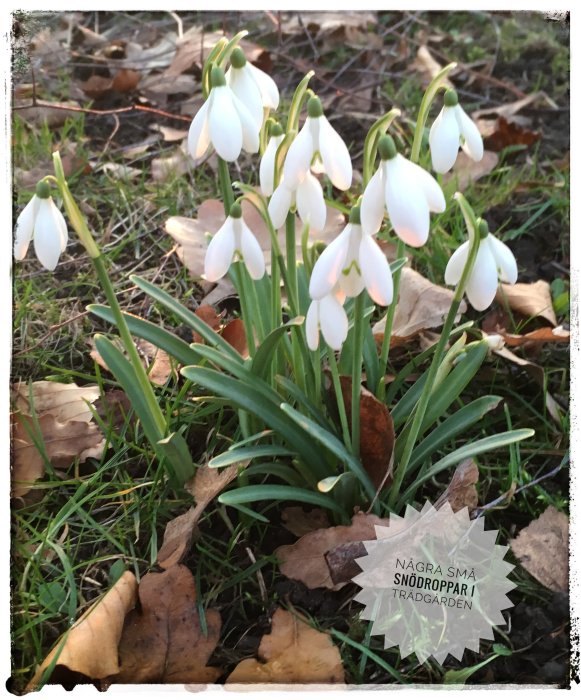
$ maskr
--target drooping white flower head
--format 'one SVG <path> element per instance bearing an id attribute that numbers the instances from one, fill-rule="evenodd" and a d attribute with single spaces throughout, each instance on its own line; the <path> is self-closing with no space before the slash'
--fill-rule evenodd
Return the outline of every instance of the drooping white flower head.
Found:
<path id="1" fill-rule="evenodd" d="M 33 242 L 36 255 L 43 267 L 51 271 L 55 269 L 61 254 L 65 250 L 68 240 L 68 232 L 65 220 L 50 195 L 50 187 L 46 181 L 40 181 L 37 186 L 35 194 L 17 218 L 15 229 L 14 258 L 21 261 L 26 255 L 31 239 Z"/>
<path id="2" fill-rule="evenodd" d="M 211 71 L 210 81 L 212 86 L 208 98 L 194 117 L 188 133 L 188 151 L 194 159 L 202 158 L 211 144 L 222 159 L 229 162 L 236 161 L 243 147 L 248 153 L 256 153 L 259 149 L 259 126 L 247 108 L 228 86 L 222 69 L 215 65 Z"/>
<path id="3" fill-rule="evenodd" d="M 319 180 L 308 170 L 303 179 L 294 190 L 289 189 L 284 179 L 272 195 L 268 208 L 273 225 L 277 229 L 283 226 L 291 206 L 296 206 L 299 215 L 304 224 L 308 224 L 311 231 L 318 232 L 323 230 L 326 222 L 326 207 L 323 191 Z"/>
<path id="4" fill-rule="evenodd" d="M 444 106 L 430 129 L 429 139 L 433 169 L 439 173 L 446 173 L 451 169 L 456 161 L 459 147 L 474 161 L 480 161 L 484 153 L 482 137 L 476 125 L 459 104 L 457 93 L 453 90 L 447 90 L 444 97 Z"/>
<path id="5" fill-rule="evenodd" d="M 340 350 L 348 335 L 348 318 L 343 306 L 345 295 L 336 287 L 328 294 L 320 299 L 312 301 L 307 312 L 305 323 L 306 336 L 308 347 L 313 351 L 319 348 L 319 330 L 329 347 L 336 351 Z"/>
<path id="6" fill-rule="evenodd" d="M 495 297 L 499 281 L 511 284 L 516 282 L 518 274 L 517 265 L 514 255 L 508 246 L 488 232 L 488 226 L 484 220 L 479 221 L 480 243 L 476 258 L 466 286 L 466 295 L 471 305 L 478 311 L 483 311 L 491 305 Z M 445 283 L 451 285 L 456 285 L 460 280 L 468 258 L 470 241 L 465 241 L 453 254 L 448 262 L 445 272 Z"/>
<path id="7" fill-rule="evenodd" d="M 307 103 L 307 118 L 303 126 L 289 148 L 284 165 L 283 174 L 286 185 L 289 189 L 295 189 L 310 170 L 314 159 L 321 162 L 322 166 L 318 164 L 317 172 L 325 172 L 335 187 L 341 190 L 347 190 L 351 186 L 352 178 L 352 165 L 348 150 L 343 140 L 332 126 L 324 115 L 320 99 L 312 96 Z"/>
<path id="8" fill-rule="evenodd" d="M 264 109 L 277 109 L 280 99 L 278 89 L 273 79 L 263 71 L 249 63 L 240 47 L 236 47 L 230 56 L 231 66 L 226 73 L 226 79 L 227 83 L 238 98 L 246 107 L 253 118 L 259 130 L 262 126 L 264 115 Z"/>
<path id="9" fill-rule="evenodd" d="M 282 128 L 279 123 L 274 123 L 270 129 L 270 138 L 260 163 L 259 174 L 260 185 L 262 192 L 265 196 L 272 196 L 274 189 L 275 163 L 277 150 L 284 138 L 284 133 Z"/>
<path id="10" fill-rule="evenodd" d="M 442 190 L 434 178 L 425 170 L 399 154 L 391 136 L 385 135 L 379 140 L 378 149 L 381 159 L 380 166 L 370 180 L 364 192 L 361 204 L 361 221 L 364 232 L 368 234 L 375 234 L 381 227 L 386 208 L 395 234 L 411 247 L 419 247 L 425 244 L 429 234 L 430 212 L 442 213 L 447 206 Z"/>
<path id="11" fill-rule="evenodd" d="M 360 207 L 353 207 L 348 224 L 335 240 L 326 248 L 316 262 L 312 272 L 309 289 L 310 298 L 321 300 L 335 288 L 339 288 L 347 297 L 356 297 L 366 288 L 372 300 L 379 305 L 384 306 L 389 305 L 393 298 L 393 287 L 392 276 L 388 261 L 377 243 L 370 234 L 364 233 L 360 224 Z"/>
<path id="12" fill-rule="evenodd" d="M 223 225 L 216 233 L 211 240 L 206 253 L 205 262 L 205 277 L 208 281 L 216 282 L 226 274 L 236 255 L 244 262 L 252 279 L 257 280 L 263 277 L 265 270 L 265 262 L 262 250 L 255 236 L 243 220 L 241 206 L 236 202 L 231 208 L 230 213 Z"/>

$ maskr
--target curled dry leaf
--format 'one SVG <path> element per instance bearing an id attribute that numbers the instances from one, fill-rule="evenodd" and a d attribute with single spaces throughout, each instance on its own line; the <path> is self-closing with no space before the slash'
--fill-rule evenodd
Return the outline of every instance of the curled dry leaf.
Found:
<path id="1" fill-rule="evenodd" d="M 521 335 L 504 332 L 500 332 L 506 344 L 511 347 L 528 346 L 534 346 L 541 345 L 545 343 L 568 343 L 570 339 L 570 332 L 564 329 L 562 325 L 555 328 L 546 327 L 540 328 L 534 331 Z"/>
<path id="2" fill-rule="evenodd" d="M 478 502 L 478 494 L 475 486 L 479 478 L 479 472 L 476 463 L 471 459 L 467 459 L 459 464 L 455 470 L 449 485 L 434 504 L 434 508 L 440 509 L 447 501 L 455 513 L 463 509 L 462 508 L 467 507 L 470 514 L 477 508 Z"/>
<path id="3" fill-rule="evenodd" d="M 498 152 L 509 146 L 520 145 L 530 146 L 542 138 L 542 134 L 540 131 L 535 131 L 527 127 L 528 120 L 521 120 L 517 121 L 517 118 L 509 120 L 500 115 L 496 120 L 477 120 L 477 126 L 483 137 L 485 147 L 491 151 Z"/>
<path id="4" fill-rule="evenodd" d="M 341 657 L 338 649 L 333 643 L 329 634 L 314 629 L 301 618 L 293 613 L 279 608 L 275 612 L 272 618 L 272 632 L 263 636 L 258 651 L 258 659 L 246 659 L 240 662 L 226 680 L 227 686 L 238 683 L 271 684 L 344 683 L 345 679 Z"/>
<path id="5" fill-rule="evenodd" d="M 191 489 L 196 505 L 183 514 L 170 521 L 166 526 L 162 546 L 158 553 L 157 564 L 166 570 L 184 559 L 197 532 L 197 525 L 204 511 L 209 504 L 237 475 L 240 465 L 234 464 L 222 470 L 213 469 L 205 465 L 198 468 L 191 485 Z"/>
<path id="6" fill-rule="evenodd" d="M 391 415 L 386 405 L 380 401 L 366 388 L 362 387 L 360 401 L 360 456 L 362 464 L 372 481 L 376 489 L 385 489 L 391 482 L 391 470 L 395 438 L 393 422 Z M 352 382 L 351 377 L 341 375 L 340 379 L 344 403 L 349 425 L 351 428 L 352 398 Z"/>
<path id="7" fill-rule="evenodd" d="M 422 79 L 423 84 L 428 85 L 442 69 L 443 67 L 432 55 L 426 45 L 419 46 L 415 60 L 412 63 L 410 67 L 418 72 Z M 453 88 L 453 85 L 447 77 L 443 84 L 448 88 Z"/>
<path id="8" fill-rule="evenodd" d="M 569 521 L 566 515 L 550 505 L 540 516 L 519 532 L 518 536 L 510 542 L 510 546 L 523 567 L 535 578 L 552 591 L 567 591 L 569 574 Z"/>
<path id="9" fill-rule="evenodd" d="M 361 29 L 377 23 L 377 13 L 368 11 L 364 12 L 324 12 L 291 13 L 279 26 L 283 34 L 299 34 L 304 35 L 306 26 L 312 35 L 323 35 L 340 31 L 343 37 L 348 28 Z"/>
<path id="10" fill-rule="evenodd" d="M 513 310 L 527 317 L 543 317 L 553 325 L 557 326 L 557 319 L 553 308 L 552 301 L 551 291 L 549 283 L 544 280 L 539 280 L 533 283 L 518 283 L 513 285 L 501 284 L 496 296 L 496 299 L 499 303 L 507 305 Z"/>
<path id="11" fill-rule="evenodd" d="M 37 689 L 45 670 L 53 663 L 59 666 L 65 666 L 71 671 L 83 674 L 92 679 L 102 679 L 119 672 L 118 646 L 122 634 L 125 617 L 135 605 L 137 597 L 137 582 L 133 573 L 125 572 L 108 592 L 88 609 L 74 624 L 65 637 L 58 642 L 37 670 L 25 691 L 32 691 Z"/>
<path id="12" fill-rule="evenodd" d="M 61 422 L 71 420 L 89 422 L 94 418 L 90 407 L 100 396 L 100 388 L 96 385 L 89 385 L 80 387 L 74 383 L 69 384 L 47 381 L 37 381 L 30 385 L 32 404 L 37 415 L 48 413 Z M 25 414 L 30 415 L 32 410 L 28 384 L 23 383 L 13 384 L 13 398 L 16 409 Z"/>
<path id="13" fill-rule="evenodd" d="M 351 542 L 375 539 L 375 525 L 387 525 L 389 521 L 370 514 L 357 513 L 353 518 L 350 526 L 339 526 L 316 530 L 305 535 L 292 545 L 285 545 L 278 548 L 275 553 L 280 561 L 280 571 L 289 578 L 299 580 L 311 589 L 321 587 L 339 591 L 347 582 L 334 583 L 325 559 L 325 554 L 336 547 Z"/>
<path id="14" fill-rule="evenodd" d="M 217 610 L 210 609 L 205 611 L 207 634 L 203 631 L 198 614 L 196 589 L 194 576 L 185 566 L 177 565 L 161 573 L 147 573 L 140 582 L 138 596 L 140 605 L 127 615 L 118 651 L 119 667 L 106 681 L 113 683 L 211 683 L 221 674 L 221 670 L 206 665 L 218 642 L 221 625 L 220 615 Z"/>
<path id="15" fill-rule="evenodd" d="M 297 537 L 301 537 L 306 534 L 315 530 L 329 527 L 328 515 L 322 510 L 318 508 L 314 508 L 310 511 L 305 511 L 301 506 L 290 506 L 283 509 L 281 516 L 282 523 L 284 527 Z"/>
<path id="16" fill-rule="evenodd" d="M 392 347 L 404 344 L 423 330 L 436 328 L 442 325 L 451 305 L 453 295 L 452 291 L 434 284 L 417 272 L 408 267 L 403 267 L 401 277 L 400 292 L 395 314 L 391 342 Z M 385 316 L 372 328 L 377 343 L 382 343 L 385 326 Z M 457 319 L 466 311 L 466 303 L 462 301 Z"/>

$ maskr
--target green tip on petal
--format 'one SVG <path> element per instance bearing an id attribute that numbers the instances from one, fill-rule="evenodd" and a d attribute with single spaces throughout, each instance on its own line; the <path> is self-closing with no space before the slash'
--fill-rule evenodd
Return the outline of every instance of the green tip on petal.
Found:
<path id="1" fill-rule="evenodd" d="M 319 98 L 313 95 L 308 101 L 307 105 L 307 109 L 308 117 L 313 118 L 318 118 L 324 115 L 322 104 Z"/>
<path id="2" fill-rule="evenodd" d="M 36 196 L 41 199 L 48 199 L 50 196 L 51 189 L 49 184 L 46 180 L 42 180 L 37 183 L 36 188 Z"/>
<path id="3" fill-rule="evenodd" d="M 444 98 L 444 105 L 447 107 L 453 107 L 457 105 L 459 100 L 456 91 L 452 89 L 448 89 L 445 93 Z"/>
<path id="4" fill-rule="evenodd" d="M 277 122 L 273 122 L 270 127 L 270 136 L 275 137 L 276 137 L 280 136 L 284 134 L 284 131 L 281 125 Z"/>
<path id="5" fill-rule="evenodd" d="M 489 233 L 489 228 L 487 222 L 483 219 L 479 219 L 478 222 L 478 231 L 480 239 L 481 240 L 483 240 Z"/>
<path id="6" fill-rule="evenodd" d="M 224 71 L 218 66 L 214 65 L 211 70 L 210 79 L 210 83 L 212 88 L 218 87 L 226 85 L 226 81 Z"/>
<path id="7" fill-rule="evenodd" d="M 242 210 L 241 205 L 237 202 L 235 202 L 230 209 L 229 216 L 232 218 L 238 219 L 242 217 Z"/>
<path id="8" fill-rule="evenodd" d="M 236 69 L 242 69 L 247 62 L 247 61 L 243 51 L 240 47 L 236 47 L 232 52 L 230 59 L 232 67 Z"/>
<path id="9" fill-rule="evenodd" d="M 391 136 L 386 134 L 382 136 L 379 140 L 378 145 L 378 150 L 381 160 L 390 160 L 394 158 L 398 153 L 397 148 L 393 139 Z"/>
<path id="10" fill-rule="evenodd" d="M 360 206 L 357 205 L 352 207 L 350 212 L 349 221 L 351 224 L 355 224 L 360 225 L 361 223 L 361 213 Z"/>

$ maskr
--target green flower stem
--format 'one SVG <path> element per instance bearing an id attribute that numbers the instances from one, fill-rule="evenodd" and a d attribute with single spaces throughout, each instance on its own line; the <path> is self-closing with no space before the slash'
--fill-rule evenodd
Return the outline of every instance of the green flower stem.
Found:
<path id="1" fill-rule="evenodd" d="M 456 194 L 465 217 L 471 218 L 472 233 L 467 261 L 459 282 L 455 290 L 452 302 L 443 327 L 441 335 L 435 350 L 424 387 L 414 411 L 411 425 L 402 456 L 394 471 L 394 480 L 390 490 L 388 505 L 393 508 L 398 499 L 404 477 L 414 449 L 424 418 L 428 403 L 434 389 L 434 384 L 463 295 L 477 255 L 480 241 L 478 229 L 473 212 L 462 195 Z"/>
<path id="2" fill-rule="evenodd" d="M 345 446 L 351 451 L 351 438 L 348 421 L 338 367 L 335 353 L 336 352 L 327 346 L 327 356 L 334 390 L 336 398 L 343 438 Z"/>
<path id="3" fill-rule="evenodd" d="M 250 356 L 254 356 L 256 349 L 254 328 L 252 323 L 253 315 L 250 303 L 250 295 L 245 278 L 246 269 L 243 262 L 237 261 L 231 265 L 230 271 L 230 275 L 239 295 L 241 316 L 244 326 Z"/>
<path id="4" fill-rule="evenodd" d="M 393 274 L 393 301 L 388 307 L 380 357 L 379 362 L 379 371 L 378 382 L 375 393 L 376 397 L 382 402 L 385 397 L 386 387 L 385 380 L 393 326 L 401 279 L 402 269 L 400 268 Z M 396 261 L 405 255 L 405 244 L 402 240 L 398 238 L 396 254 Z"/>
<path id="5" fill-rule="evenodd" d="M 369 130 L 365 139 L 363 158 L 363 188 L 364 190 L 371 178 L 377 153 L 377 146 L 379 139 L 387 130 L 395 118 L 401 115 L 400 109 L 394 108 L 375 122 Z"/>
<path id="6" fill-rule="evenodd" d="M 294 305 L 297 313 L 299 313 L 298 292 L 297 266 L 296 255 L 296 246 L 295 213 L 289 212 L 287 216 L 285 224 L 286 242 L 287 275 L 289 287 L 287 290 L 289 297 L 293 299 Z"/>
<path id="7" fill-rule="evenodd" d="M 444 67 L 434 78 L 426 90 L 419 108 L 418 117 L 416 124 L 410 160 L 415 163 L 418 163 L 425 125 L 431 105 L 439 89 L 443 87 L 448 74 L 455 68 L 457 64 L 453 62 Z"/>
<path id="8" fill-rule="evenodd" d="M 149 412 L 155 423 L 160 435 L 160 439 L 167 435 L 167 422 L 159 405 L 149 378 L 142 363 L 118 302 L 114 289 L 106 270 L 103 255 L 91 258 L 112 312 L 123 344 L 135 373 L 144 397 L 147 403 Z"/>
<path id="9" fill-rule="evenodd" d="M 225 214 L 227 217 L 234 202 L 234 198 L 228 166 L 226 162 L 219 156 L 217 155 L 219 180 L 224 203 Z"/>
<path id="10" fill-rule="evenodd" d="M 355 457 L 359 457 L 360 449 L 360 407 L 362 364 L 363 348 L 366 325 L 364 320 L 365 298 L 364 291 L 356 297 L 354 308 L 354 330 L 352 378 L 351 428 L 351 438 L 352 452 Z"/>

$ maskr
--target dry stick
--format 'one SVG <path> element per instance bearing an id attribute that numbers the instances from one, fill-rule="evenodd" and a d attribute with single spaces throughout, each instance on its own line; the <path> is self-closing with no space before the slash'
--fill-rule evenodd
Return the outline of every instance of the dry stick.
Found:
<path id="1" fill-rule="evenodd" d="M 31 104 L 14 106 L 13 111 L 29 109 L 36 107 L 43 108 L 41 107 L 73 112 L 91 114 L 99 116 L 110 115 L 114 115 L 136 111 L 142 111 L 190 123 L 192 117 L 172 114 L 166 111 L 142 105 L 133 105 L 116 109 L 98 110 L 59 103 L 54 103 L 37 100 L 34 95 Z"/>
<path id="2" fill-rule="evenodd" d="M 51 326 L 48 332 L 43 335 L 35 344 L 13 354 L 12 357 L 18 357 L 29 353 L 38 347 L 55 332 L 61 328 L 78 320 L 88 315 L 89 311 L 84 311 L 58 324 Z"/>

